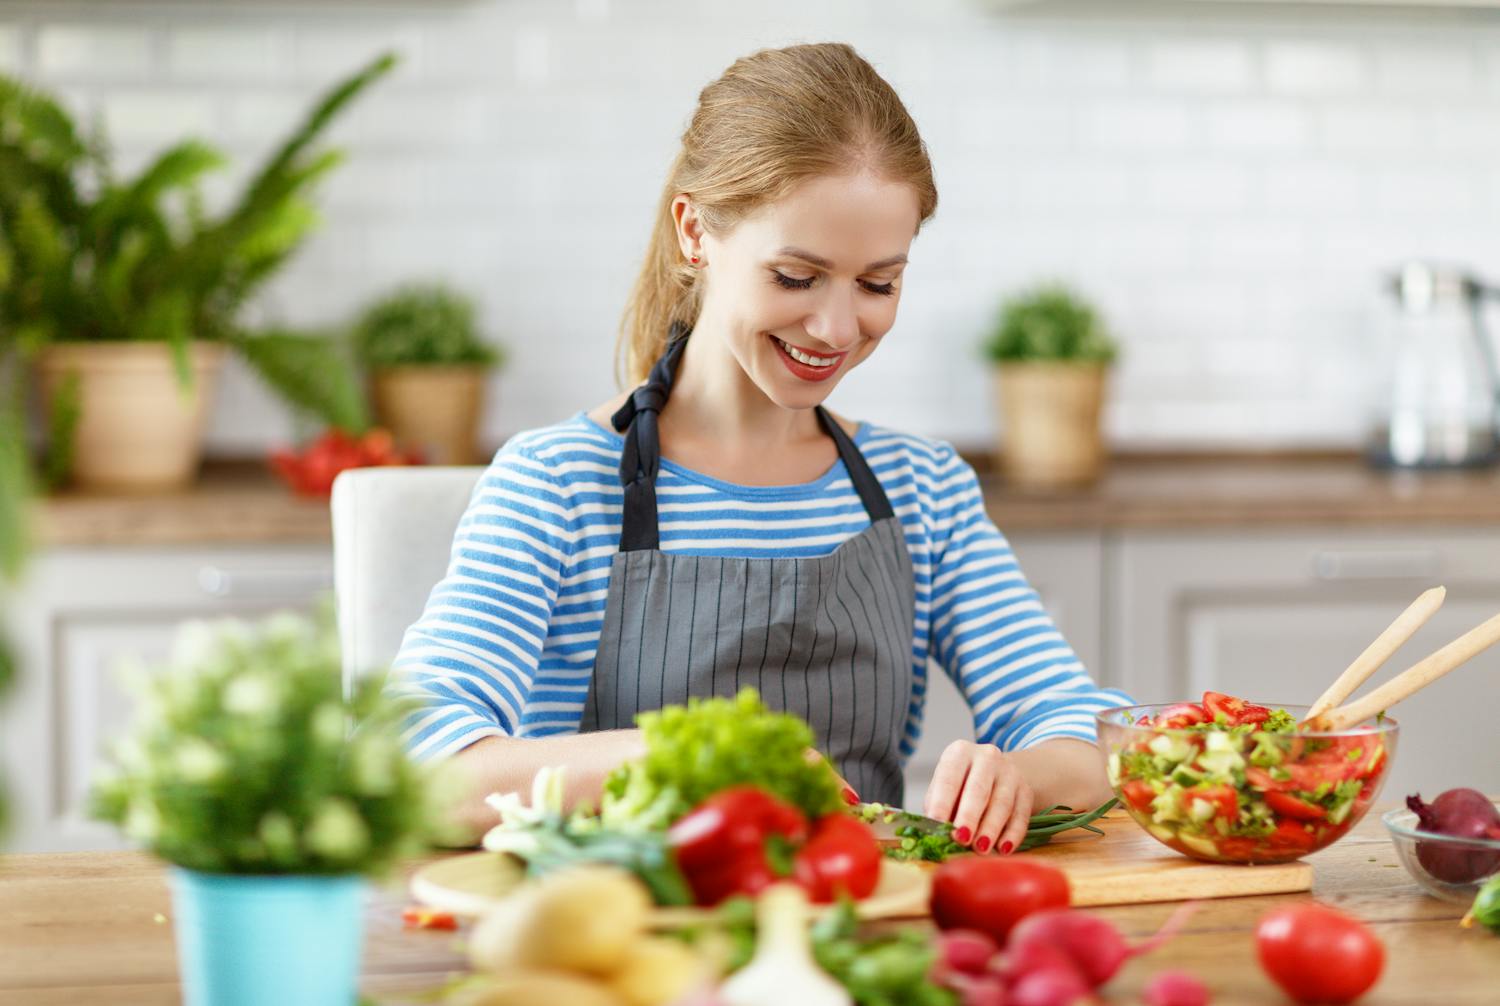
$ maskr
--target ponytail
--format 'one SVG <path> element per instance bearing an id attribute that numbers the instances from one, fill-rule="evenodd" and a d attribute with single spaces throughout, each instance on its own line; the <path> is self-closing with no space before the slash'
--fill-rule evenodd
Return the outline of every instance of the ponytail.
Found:
<path id="1" fill-rule="evenodd" d="M 679 154 L 661 197 L 643 264 L 627 303 L 617 352 L 616 371 L 618 380 L 622 363 L 626 387 L 635 387 L 644 381 L 652 365 L 665 350 L 671 325 L 679 321 L 691 329 L 701 306 L 700 272 L 683 261 L 671 207 L 679 191 L 675 186 L 682 158 Z"/>

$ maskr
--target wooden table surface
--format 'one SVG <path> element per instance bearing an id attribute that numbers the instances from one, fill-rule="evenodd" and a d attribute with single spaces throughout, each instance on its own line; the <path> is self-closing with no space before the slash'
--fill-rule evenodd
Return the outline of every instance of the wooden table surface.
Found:
<path id="1" fill-rule="evenodd" d="M 122 1006 L 179 1002 L 170 906 L 162 864 L 134 853 L 64 853 L 0 856 L 0 1006 L 107 1003 Z M 1360 1001 L 1364 1006 L 1481 1004 L 1500 1002 L 1500 936 L 1457 926 L 1464 908 L 1424 896 L 1400 866 L 1375 809 L 1347 838 L 1309 859 L 1317 873 L 1312 897 L 1367 921 L 1383 941 L 1389 957 L 1380 983 Z M 1166 967 L 1184 968 L 1208 982 L 1216 1006 L 1288 1003 L 1255 962 L 1252 932 L 1256 922 L 1269 908 L 1308 900 L 1309 894 L 1220 899 L 1203 903 L 1182 934 L 1158 952 L 1131 962 L 1108 987 L 1107 1003 L 1136 1003 L 1149 976 Z M 399 910 L 408 901 L 400 886 L 376 891 L 369 904 L 362 987 L 365 994 L 383 1004 L 409 1003 L 465 966 L 454 933 L 403 930 Z M 1158 904 L 1092 910 L 1116 924 L 1134 941 L 1151 934 L 1176 906 Z"/>

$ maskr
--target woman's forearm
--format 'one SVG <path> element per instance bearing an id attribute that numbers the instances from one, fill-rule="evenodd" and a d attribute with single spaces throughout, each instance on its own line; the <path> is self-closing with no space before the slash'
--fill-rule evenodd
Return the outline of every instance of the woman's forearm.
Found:
<path id="1" fill-rule="evenodd" d="M 1109 786 L 1102 757 L 1096 745 L 1080 740 L 1060 738 L 1007 755 L 1018 763 L 1024 777 L 1034 792 L 1034 813 L 1061 804 L 1077 810 L 1091 809 L 1108 800 L 1113 794 Z"/>
<path id="2" fill-rule="evenodd" d="M 645 753 L 639 729 L 627 729 L 543 738 L 486 737 L 457 753 L 453 759 L 466 769 L 471 781 L 467 796 L 457 815 L 472 844 L 499 821 L 496 811 L 483 801 L 490 793 L 529 792 L 535 775 L 544 766 L 566 766 L 564 801 L 569 808 L 584 801 L 597 805 L 605 778 L 620 764 Z"/>

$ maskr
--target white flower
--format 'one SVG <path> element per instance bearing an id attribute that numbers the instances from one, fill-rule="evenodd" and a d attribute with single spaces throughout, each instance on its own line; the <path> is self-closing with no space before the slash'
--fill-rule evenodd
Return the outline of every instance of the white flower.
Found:
<path id="1" fill-rule="evenodd" d="M 315 742 L 331 747 L 338 747 L 346 740 L 346 719 L 343 709 L 336 703 L 326 702 L 321 704 L 315 709 L 311 718 L 310 729 Z"/>
<path id="2" fill-rule="evenodd" d="M 258 835 L 273 860 L 289 860 L 295 858 L 297 850 L 297 838 L 294 824 L 284 812 L 273 810 L 263 816 L 258 827 Z"/>
<path id="3" fill-rule="evenodd" d="M 353 861 L 362 855 L 368 848 L 370 839 L 367 826 L 354 807 L 346 800 L 336 797 L 323 800 L 305 834 L 306 846 L 315 853 L 331 860 Z"/>
<path id="4" fill-rule="evenodd" d="M 145 797 L 138 797 L 130 802 L 123 824 L 123 829 L 128 837 L 143 844 L 153 843 L 160 831 L 160 817 L 154 805 Z"/>
<path id="5" fill-rule="evenodd" d="M 191 783 L 206 783 L 214 781 L 222 775 L 227 768 L 227 759 L 211 744 L 202 738 L 190 737 L 181 741 L 175 753 L 175 764 L 178 775 L 184 780 Z"/>
<path id="6" fill-rule="evenodd" d="M 358 735 L 351 746 L 349 753 L 349 766 L 353 785 L 360 794 L 367 796 L 386 796 L 395 789 L 397 762 L 403 755 L 398 746 L 389 739 L 368 735 Z"/>
<path id="7" fill-rule="evenodd" d="M 283 697 L 281 684 L 269 674 L 259 673 L 251 673 L 238 676 L 228 684 L 223 693 L 223 707 L 228 712 L 241 715 L 273 717 L 279 713 Z"/>

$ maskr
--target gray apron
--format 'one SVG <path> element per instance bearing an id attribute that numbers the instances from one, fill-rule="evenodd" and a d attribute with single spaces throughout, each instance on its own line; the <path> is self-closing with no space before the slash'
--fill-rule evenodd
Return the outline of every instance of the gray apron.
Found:
<path id="1" fill-rule="evenodd" d="M 911 702 L 915 579 L 902 525 L 858 448 L 820 405 L 815 412 L 834 442 L 872 522 L 870 527 L 840 544 L 831 554 L 812 558 L 734 558 L 679 555 L 660 552 L 655 486 L 660 460 L 657 416 L 666 402 L 688 336 L 674 325 L 667 351 L 611 422 L 626 437 L 620 469 L 624 495 L 620 549 L 612 562 L 608 596 L 592 680 L 580 730 L 628 729 L 639 712 L 683 703 L 690 697 L 731 696 L 743 687 L 755 687 L 768 707 L 795 713 L 810 722 L 820 748 L 863 799 L 901 805 L 904 791 L 900 749 Z"/>

